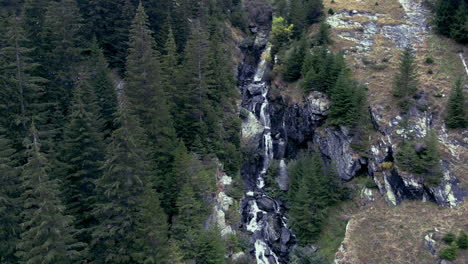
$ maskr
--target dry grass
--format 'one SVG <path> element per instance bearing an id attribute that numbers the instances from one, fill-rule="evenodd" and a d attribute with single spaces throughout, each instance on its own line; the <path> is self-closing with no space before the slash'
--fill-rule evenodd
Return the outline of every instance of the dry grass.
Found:
<path id="1" fill-rule="evenodd" d="M 457 232 L 462 229 L 468 232 L 468 207 L 466 203 L 455 209 L 441 208 L 431 203 L 425 203 L 418 201 L 407 201 L 396 207 L 389 206 L 380 198 L 353 216 L 348 227 L 345 242 L 347 250 L 346 259 L 352 264 L 386 264 L 419 264 L 436 263 L 437 257 L 432 256 L 424 246 L 424 236 L 435 228 L 440 229 L 439 238 L 448 231 Z M 468 258 L 467 250 L 459 250 L 459 256 L 454 263 L 468 263 Z M 438 246 L 443 246 L 443 242 L 437 240 Z"/>
<path id="2" fill-rule="evenodd" d="M 325 11 L 331 8 L 336 12 L 355 10 L 365 12 L 385 14 L 389 16 L 394 19 L 401 19 L 405 16 L 404 9 L 400 5 L 399 0 L 364 0 L 360 1 L 354 0 L 334 0 L 334 4 L 329 0 L 324 0 Z M 375 4 L 378 3 L 378 5 Z"/>

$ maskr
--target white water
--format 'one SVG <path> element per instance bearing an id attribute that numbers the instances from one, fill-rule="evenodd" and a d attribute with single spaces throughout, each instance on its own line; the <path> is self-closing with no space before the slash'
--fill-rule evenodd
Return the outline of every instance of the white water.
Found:
<path id="1" fill-rule="evenodd" d="M 459 56 L 462 61 L 466 74 L 468 75 L 468 70 L 467 63 L 466 65 L 465 59 L 463 55 L 464 54 L 460 52 L 459 55 Z"/>
<path id="2" fill-rule="evenodd" d="M 256 187 L 261 191 L 265 186 L 264 178 L 270 163 L 270 161 L 273 157 L 273 142 L 270 130 L 270 117 L 268 113 L 268 107 L 269 105 L 267 96 L 268 92 L 268 85 L 263 79 L 265 73 L 267 68 L 267 59 L 270 53 L 271 45 L 267 43 L 267 47 L 263 52 L 251 85 L 260 85 L 263 87 L 261 95 L 263 100 L 260 107 L 259 120 L 264 127 L 262 140 L 264 151 L 263 155 L 264 161 L 260 172 L 257 176 L 256 183 Z M 272 256 L 275 264 L 279 263 L 278 258 L 261 237 L 262 235 L 257 236 L 256 234 L 261 234 L 263 227 L 264 229 L 265 221 L 263 217 L 260 221 L 258 218 L 259 215 L 267 215 L 265 211 L 259 209 L 256 200 L 250 200 L 250 208 L 249 215 L 252 217 L 247 225 L 247 230 L 254 233 L 255 240 L 254 246 L 255 250 L 255 255 L 257 264 L 270 264 L 268 257 Z M 255 192 L 251 191 L 247 191 L 247 196 L 253 196 Z M 255 114 L 256 105 L 251 109 Z"/>

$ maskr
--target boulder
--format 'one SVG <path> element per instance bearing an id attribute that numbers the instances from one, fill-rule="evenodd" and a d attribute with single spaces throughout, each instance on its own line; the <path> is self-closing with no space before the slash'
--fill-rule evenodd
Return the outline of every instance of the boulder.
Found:
<path id="1" fill-rule="evenodd" d="M 257 199 L 257 204 L 259 209 L 268 212 L 275 212 L 277 208 L 277 206 L 274 200 L 266 196 L 260 197 L 262 198 Z"/>

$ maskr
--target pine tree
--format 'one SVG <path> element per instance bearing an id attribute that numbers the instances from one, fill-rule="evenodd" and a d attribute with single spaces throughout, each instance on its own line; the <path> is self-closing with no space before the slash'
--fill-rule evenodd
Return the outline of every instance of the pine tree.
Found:
<path id="1" fill-rule="evenodd" d="M 81 53 L 85 45 L 82 35 L 83 26 L 76 0 L 62 0 L 59 2 L 51 1 L 47 9 L 46 18 L 44 25 L 44 40 L 45 48 L 44 60 L 42 64 L 45 68 L 50 87 L 47 91 L 47 98 L 49 102 L 58 103 L 62 112 L 66 114 L 68 110 L 69 102 L 71 99 L 72 89 L 76 72 L 76 66 L 81 60 Z"/>
<path id="2" fill-rule="evenodd" d="M 226 250 L 224 242 L 221 238 L 219 230 L 217 228 L 213 228 L 206 231 L 202 230 L 197 233 L 195 244 L 196 256 L 195 258 L 197 263 L 216 264 L 224 264 L 225 260 L 224 255 L 226 254 Z"/>
<path id="3" fill-rule="evenodd" d="M 435 15 L 433 23 L 435 24 L 438 33 L 448 36 L 450 35 L 451 27 L 453 23 L 453 16 L 454 12 L 456 12 L 459 0 L 439 0 L 436 4 L 434 9 Z"/>
<path id="4" fill-rule="evenodd" d="M 106 60 L 102 51 L 99 47 L 96 38 L 93 41 L 90 63 L 90 82 L 94 89 L 94 92 L 97 98 L 97 102 L 100 109 L 99 114 L 103 121 L 102 133 L 104 131 L 104 138 L 109 138 L 114 128 L 114 121 L 116 117 L 118 105 L 116 92 Z"/>
<path id="5" fill-rule="evenodd" d="M 152 148 L 153 156 L 162 175 L 170 170 L 170 164 L 172 160 L 172 151 L 175 145 L 175 132 L 170 114 L 169 109 L 161 81 L 159 59 L 158 52 L 154 50 L 155 43 L 151 32 L 148 27 L 148 18 L 142 5 L 140 4 L 130 30 L 129 54 L 127 60 L 126 84 L 125 93 L 128 98 L 130 111 L 138 118 L 148 137 L 149 141 L 153 144 Z M 155 183 L 158 187 L 162 183 Z"/>
<path id="6" fill-rule="evenodd" d="M 411 105 L 411 99 L 415 94 L 417 90 L 418 83 L 416 70 L 415 59 L 412 49 L 408 45 L 403 51 L 400 57 L 400 64 L 398 72 L 395 76 L 394 80 L 393 89 L 393 95 L 398 98 L 398 102 L 400 106 L 404 111 L 408 110 Z"/>
<path id="7" fill-rule="evenodd" d="M 295 81 L 301 77 L 301 72 L 305 54 L 305 45 L 304 41 L 300 41 L 303 43 L 300 43 L 295 47 L 293 49 L 288 56 L 288 57 L 285 63 L 285 71 L 283 75 L 284 80 L 288 82 L 292 82 Z"/>
<path id="8" fill-rule="evenodd" d="M 148 161 L 148 152 L 145 145 L 146 140 L 143 131 L 139 126 L 137 121 L 129 113 L 125 102 L 123 102 L 119 110 L 119 116 L 116 121 L 118 128 L 112 133 L 112 141 L 108 147 L 106 159 L 103 169 L 103 176 L 96 181 L 97 188 L 98 202 L 93 213 L 99 223 L 93 230 L 91 246 L 91 253 L 95 258 L 94 263 L 134 263 L 135 250 L 133 245 L 137 237 L 136 233 L 140 212 L 141 196 L 152 172 L 151 165 Z"/>
<path id="9" fill-rule="evenodd" d="M 77 243 L 74 237 L 75 230 L 73 227 L 73 217 L 64 214 L 64 207 L 61 202 L 59 196 L 59 183 L 55 180 L 49 179 L 49 167 L 48 162 L 44 155 L 40 150 L 40 145 L 37 132 L 33 124 L 31 130 L 31 141 L 28 145 L 28 162 L 24 165 L 22 173 L 22 185 L 23 191 L 21 198 L 24 207 L 21 215 L 23 220 L 21 238 L 17 245 L 17 255 L 22 263 L 78 263 L 82 257 L 81 249 L 86 245 L 82 243 Z"/>
<path id="10" fill-rule="evenodd" d="M 199 21 L 195 21 L 185 50 L 185 55 L 184 62 L 182 66 L 183 71 L 181 72 L 183 80 L 178 88 L 178 101 L 177 103 L 180 107 L 179 114 L 175 116 L 176 129 L 179 137 L 183 139 L 187 147 L 191 149 L 194 145 L 196 138 L 192 135 L 197 135 L 203 144 L 207 136 L 207 128 L 205 122 L 207 113 L 210 107 L 207 96 L 209 87 L 207 85 L 213 81 L 208 79 L 209 71 L 208 57 L 209 51 L 209 43 L 204 30 L 202 29 Z"/>
<path id="11" fill-rule="evenodd" d="M 67 212 L 75 217 L 76 221 L 76 228 L 86 230 L 80 234 L 79 239 L 83 242 L 89 242 L 90 238 L 89 229 L 95 221 L 91 213 L 96 199 L 94 187 L 94 181 L 101 176 L 101 168 L 104 158 L 103 136 L 99 131 L 98 109 L 92 88 L 89 83 L 88 77 L 82 74 L 77 83 L 74 92 L 69 123 L 67 125 L 64 132 L 64 136 L 62 160 L 66 165 L 66 169 L 64 183 L 64 194 Z"/>
<path id="12" fill-rule="evenodd" d="M 15 256 L 15 248 L 19 238 L 18 235 L 20 231 L 19 227 L 20 221 L 19 216 L 20 208 L 18 198 L 20 192 L 19 187 L 18 172 L 12 159 L 15 154 L 15 152 L 9 140 L 4 136 L 5 132 L 2 128 L 0 131 L 0 201 L 0 263 L 17 263 L 17 260 Z"/>
<path id="13" fill-rule="evenodd" d="M 333 172 L 331 169 L 327 170 L 324 169 L 319 154 L 302 154 L 297 161 L 290 164 L 291 180 L 291 187 L 294 192 L 290 194 L 290 202 L 291 206 L 290 213 L 290 220 L 291 226 L 297 235 L 300 244 L 304 245 L 312 242 L 317 239 L 327 214 L 326 209 L 338 200 L 338 194 L 337 189 L 334 185 Z"/>
<path id="14" fill-rule="evenodd" d="M 38 65 L 33 62 L 30 56 L 33 52 L 33 50 L 25 47 L 28 43 L 21 25 L 21 21 L 15 16 L 9 17 L 7 26 L 8 30 L 5 35 L 4 46 L 0 51 L 2 55 L 0 61 L 3 65 L 0 69 L 0 78 L 3 80 L 0 83 L 0 106 L 1 110 L 0 119 L 1 125 L 7 129 L 9 138 L 14 139 L 13 144 L 20 145 L 20 143 L 27 133 L 27 127 L 29 116 L 37 113 L 42 110 L 38 107 L 38 98 L 43 94 L 43 86 L 46 80 L 36 75 L 35 71 Z"/>
<path id="15" fill-rule="evenodd" d="M 183 259 L 184 259 L 181 251 L 176 241 L 172 239 L 170 239 L 168 245 L 169 243 L 169 253 L 167 258 L 168 262 L 168 263 L 175 264 L 183 264 L 185 263 Z"/>
<path id="16" fill-rule="evenodd" d="M 177 93 L 176 84 L 179 73 L 177 47 L 175 41 L 173 32 L 170 27 L 168 34 L 166 43 L 164 49 L 164 54 L 162 57 L 161 64 L 162 82 L 168 103 L 172 112 L 177 111 L 176 104 L 177 97 L 176 96 Z"/>
<path id="17" fill-rule="evenodd" d="M 331 97 L 331 102 L 330 109 L 327 121 L 331 125 L 340 125 L 349 126 L 353 125 L 353 123 L 356 105 L 353 99 L 353 94 L 354 90 L 353 83 L 350 79 L 347 73 L 343 71 L 338 78 L 335 85 L 332 90 Z"/>
<path id="18" fill-rule="evenodd" d="M 168 245 L 168 232 L 167 217 L 160 205 L 158 195 L 148 184 L 145 188 L 144 194 L 142 195 L 140 220 L 137 224 L 137 238 L 135 241 L 136 247 L 135 260 L 139 263 L 165 263 L 170 264 L 168 255 L 170 249 Z"/>
<path id="19" fill-rule="evenodd" d="M 466 112 L 465 101 L 463 93 L 463 88 L 464 84 L 462 78 L 458 78 L 455 82 L 452 88 L 447 104 L 447 115 L 445 121 L 448 128 L 462 128 L 466 127 L 468 123 L 467 118 Z"/>
<path id="20" fill-rule="evenodd" d="M 86 27 L 90 37 L 96 36 L 107 60 L 112 68 L 117 68 L 121 74 L 124 72 L 125 65 L 125 61 L 127 54 L 129 29 L 132 20 L 135 14 L 135 8 L 131 0 L 89 0 L 87 1 L 83 1 L 80 5 L 84 18 L 87 23 Z"/>
<path id="21" fill-rule="evenodd" d="M 468 3 L 465 1 L 461 0 L 457 10 L 454 15 L 453 18 L 453 23 L 450 27 L 450 37 L 455 40 L 461 43 L 468 43 Z"/>
<path id="22" fill-rule="evenodd" d="M 321 23 L 320 26 L 319 32 L 317 35 L 317 39 L 316 41 L 317 45 L 321 46 L 324 45 L 328 45 L 332 43 L 332 42 L 329 29 L 330 26 L 326 23 Z"/>

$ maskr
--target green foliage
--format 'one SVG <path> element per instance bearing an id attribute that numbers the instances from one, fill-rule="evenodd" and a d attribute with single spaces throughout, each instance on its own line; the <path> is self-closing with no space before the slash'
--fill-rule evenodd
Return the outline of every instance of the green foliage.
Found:
<path id="1" fill-rule="evenodd" d="M 301 72 L 304 59 L 305 51 L 305 44 L 303 40 L 299 45 L 295 46 L 289 53 L 286 60 L 285 65 L 285 70 L 283 74 L 283 79 L 288 82 L 292 82 L 298 80 L 301 76 Z"/>
<path id="2" fill-rule="evenodd" d="M 458 248 L 463 249 L 468 249 L 468 236 L 466 232 L 462 231 L 461 230 L 457 239 L 457 244 Z"/>
<path id="3" fill-rule="evenodd" d="M 91 255 L 96 263 L 125 263 L 132 262 L 132 257 L 135 253 L 133 244 L 137 237 L 135 230 L 139 219 L 139 209 L 141 202 L 141 195 L 149 181 L 152 170 L 148 160 L 149 156 L 143 131 L 139 126 L 137 122 L 128 112 L 126 105 L 122 105 L 119 112 L 119 116 L 116 124 L 118 128 L 112 133 L 112 142 L 108 145 L 106 160 L 103 167 L 103 176 L 96 181 L 97 188 L 98 202 L 93 212 L 94 217 L 98 220 L 98 225 L 93 228 L 91 247 Z"/>
<path id="4" fill-rule="evenodd" d="M 278 51 L 280 49 L 289 42 L 293 31 L 294 25 L 290 24 L 288 25 L 283 17 L 276 17 L 272 19 L 274 20 L 273 21 L 271 33 L 271 41 L 274 48 L 274 51 Z M 273 54 L 277 52 L 272 52 Z"/>
<path id="5" fill-rule="evenodd" d="M 411 47 L 407 47 L 402 53 L 400 60 L 400 64 L 398 73 L 394 77 L 393 91 L 393 95 L 398 98 L 398 102 L 400 107 L 405 111 L 409 109 L 412 105 L 411 99 L 416 94 L 418 84 L 416 68 L 415 62 L 415 58 Z"/>
<path id="6" fill-rule="evenodd" d="M 440 251 L 439 257 L 442 259 L 448 260 L 451 261 L 456 259 L 457 257 L 457 248 L 453 246 L 452 247 L 444 248 Z"/>
<path id="7" fill-rule="evenodd" d="M 396 154 L 396 162 L 399 167 L 406 171 L 419 174 L 425 174 L 426 182 L 431 185 L 435 185 L 439 184 L 442 177 L 442 174 L 440 166 L 440 152 L 436 135 L 434 131 L 430 131 L 422 141 L 404 141 L 399 148 Z"/>
<path id="8" fill-rule="evenodd" d="M 117 97 L 112 78 L 111 73 L 103 53 L 99 47 L 95 38 L 91 47 L 90 66 L 90 83 L 93 87 L 94 93 L 97 99 L 97 103 L 99 107 L 99 114 L 102 119 L 103 125 L 101 129 L 105 138 L 109 138 L 112 132 L 115 128 L 114 125 L 114 121 L 117 116 L 117 110 L 118 106 Z"/>
<path id="9" fill-rule="evenodd" d="M 331 102 L 329 115 L 327 121 L 331 125 L 343 125 L 352 128 L 356 128 L 357 131 L 365 130 L 367 123 L 368 125 L 367 100 L 366 88 L 349 78 L 349 73 L 345 71 L 342 71 L 331 92 L 331 96 L 330 98 Z M 357 141 L 354 146 L 358 146 Z M 362 137 L 359 141 L 363 141 Z M 365 142 L 361 142 L 365 144 Z"/>
<path id="10" fill-rule="evenodd" d="M 325 259 L 318 254 L 317 252 L 310 248 L 306 247 L 296 246 L 298 247 L 295 247 L 292 253 L 291 259 L 291 263 L 294 264 L 323 264 L 327 263 Z"/>
<path id="11" fill-rule="evenodd" d="M 212 228 L 205 231 L 203 230 L 199 231 L 195 239 L 194 245 L 195 253 L 195 257 L 196 263 L 217 264 L 225 264 L 224 256 L 226 253 L 226 249 L 223 241 L 217 228 Z"/>
<path id="12" fill-rule="evenodd" d="M 456 240 L 456 237 L 454 233 L 450 232 L 446 234 L 445 234 L 443 238 L 443 241 L 448 244 L 450 245 L 450 244 Z"/>
<path id="13" fill-rule="evenodd" d="M 64 139 L 61 160 L 65 164 L 65 175 L 63 187 L 64 199 L 66 204 L 67 212 L 75 217 L 75 226 L 79 229 L 87 229 L 78 236 L 81 242 L 88 242 L 90 239 L 89 229 L 95 220 L 92 216 L 91 211 L 95 204 L 94 181 L 101 176 L 101 168 L 104 158 L 104 147 L 102 139 L 102 134 L 99 133 L 100 124 L 98 120 L 98 107 L 95 96 L 87 76 L 83 74 L 80 78 L 75 87 L 71 109 L 70 119 L 64 131 Z"/>
<path id="14" fill-rule="evenodd" d="M 0 262 L 5 263 L 14 263 L 18 261 L 15 256 L 16 244 L 18 241 L 18 234 L 20 231 L 20 220 L 18 216 L 21 206 L 18 205 L 19 186 L 18 175 L 18 170 L 14 168 L 14 164 L 12 158 L 16 151 L 13 149 L 9 140 L 4 135 L 4 130 L 0 128 L 0 181 L 1 183 L 0 188 Z"/>
<path id="15" fill-rule="evenodd" d="M 466 112 L 466 105 L 464 96 L 463 91 L 464 83 L 462 78 L 458 78 L 455 82 L 451 90 L 450 96 L 447 103 L 447 114 L 445 120 L 446 124 L 448 128 L 463 128 L 467 126 L 468 122 Z"/>
<path id="16" fill-rule="evenodd" d="M 320 28 L 316 38 L 316 43 L 318 46 L 322 46 L 331 44 L 332 42 L 329 29 L 331 27 L 326 23 L 321 23 L 320 26 Z"/>
<path id="17" fill-rule="evenodd" d="M 328 13 L 330 15 L 334 15 L 335 13 L 333 9 L 331 8 L 329 8 Z"/>
<path id="18" fill-rule="evenodd" d="M 13 140 L 12 145 L 19 146 L 26 135 L 28 123 L 32 114 L 37 115 L 41 110 L 39 103 L 39 99 L 44 93 L 43 87 L 46 82 L 46 79 L 39 77 L 37 73 L 38 64 L 33 61 L 32 56 L 35 53 L 33 49 L 28 48 L 30 41 L 24 36 L 26 35 L 21 24 L 21 20 L 15 16 L 11 16 L 6 19 L 5 25 L 7 29 L 4 35 L 0 39 L 0 52 L 2 55 L 0 58 L 0 94 L 0 125 L 4 127 L 8 137 Z"/>
<path id="19" fill-rule="evenodd" d="M 171 117 L 165 91 L 162 86 L 159 59 L 159 54 L 154 48 L 156 44 L 149 29 L 148 18 L 142 5 L 140 3 L 130 29 L 130 35 L 129 50 L 127 60 L 127 64 L 125 93 L 128 99 L 130 113 L 138 120 L 148 139 L 150 154 L 158 170 L 151 180 L 158 190 L 160 190 L 164 195 L 168 193 L 164 188 L 165 177 L 170 177 L 170 175 L 173 158 L 172 152 L 175 146 L 176 136 Z"/>
<path id="20" fill-rule="evenodd" d="M 80 262 L 83 256 L 81 251 L 86 245 L 82 243 L 77 243 L 73 236 L 76 231 L 73 227 L 73 217 L 64 214 L 64 207 L 60 201 L 59 184 L 58 180 L 51 180 L 49 177 L 50 168 L 47 160 L 44 155 L 40 150 L 40 145 L 37 132 L 33 124 L 31 131 L 31 136 L 27 146 L 28 162 L 23 166 L 22 177 L 22 186 L 23 192 L 20 199 L 23 203 L 23 209 L 21 214 L 22 220 L 22 226 L 21 238 L 17 245 L 17 255 L 21 263 L 73 263 Z"/>
<path id="21" fill-rule="evenodd" d="M 435 6 L 434 10 L 435 16 L 433 22 L 438 33 L 453 38 L 453 39 L 462 43 L 468 43 L 468 28 L 467 30 L 468 7 L 466 1 L 460 0 L 438 0 Z"/>
<path id="22" fill-rule="evenodd" d="M 290 189 L 289 193 L 290 211 L 290 223 L 296 235 L 300 245 L 304 245 L 313 242 L 317 239 L 327 215 L 328 208 L 338 200 L 339 191 L 337 185 L 333 183 L 335 175 L 331 168 L 327 169 L 324 168 L 318 154 L 304 154 L 297 159 L 289 164 Z"/>

